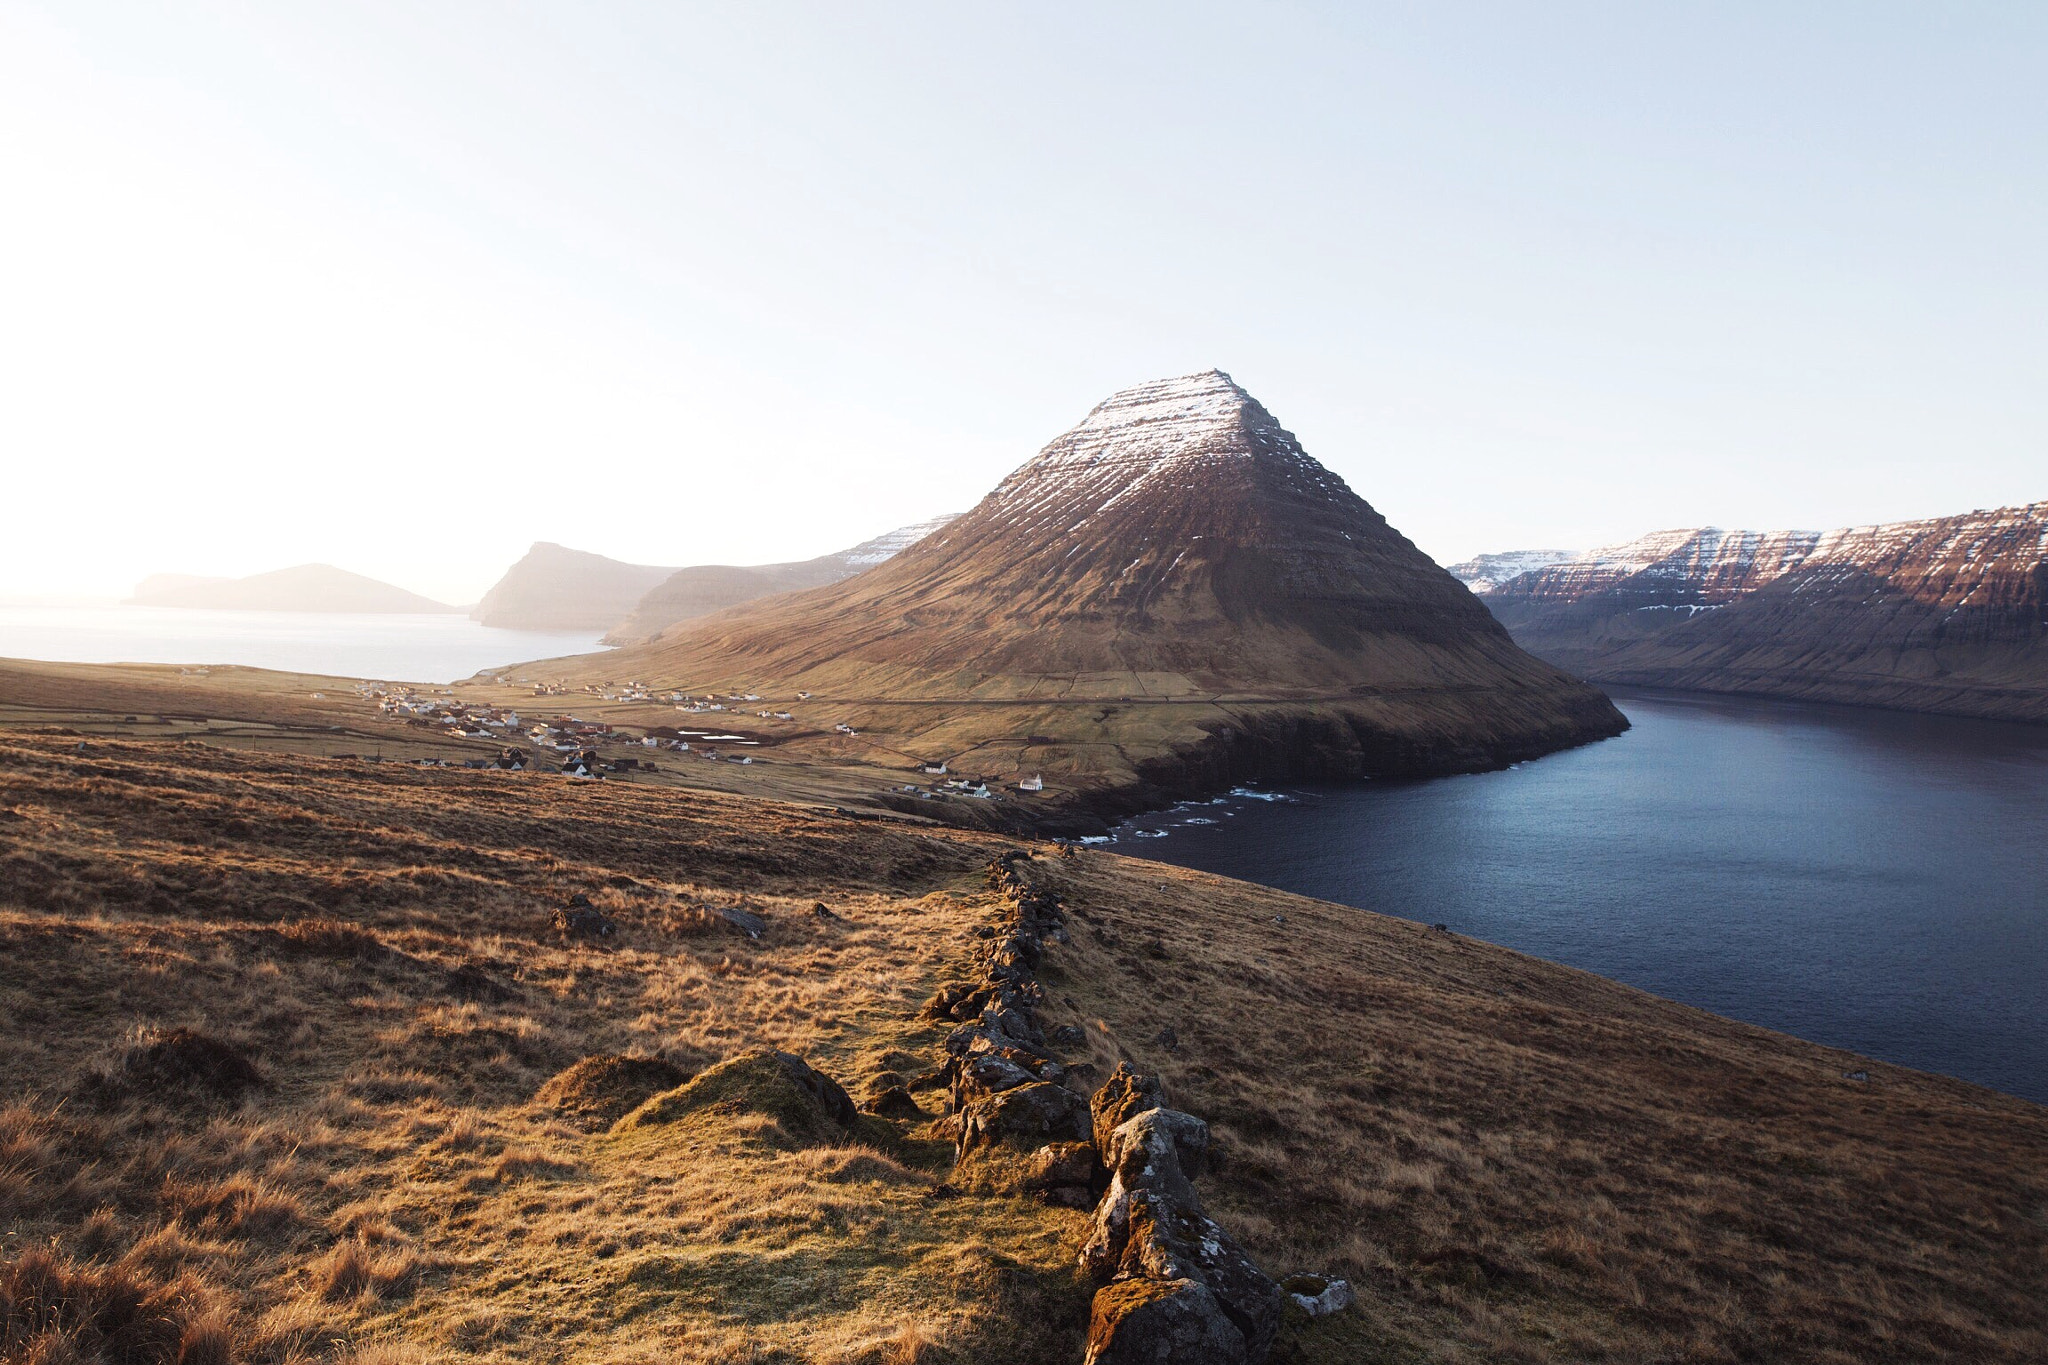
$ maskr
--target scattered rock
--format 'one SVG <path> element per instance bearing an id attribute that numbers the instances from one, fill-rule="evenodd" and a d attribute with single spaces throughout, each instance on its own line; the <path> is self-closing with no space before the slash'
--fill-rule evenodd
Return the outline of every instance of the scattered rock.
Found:
<path id="1" fill-rule="evenodd" d="M 1281 1282 L 1281 1288 L 1312 1318 L 1321 1317 L 1344 1310 L 1356 1302 L 1355 1292 L 1346 1279 L 1298 1273 Z"/>
<path id="2" fill-rule="evenodd" d="M 592 939 L 604 939 L 617 933 L 617 923 L 593 906 L 586 895 L 577 893 L 565 907 L 559 908 L 553 913 L 551 924 L 557 931 L 573 937 Z"/>
<path id="3" fill-rule="evenodd" d="M 1068 1024 L 1056 1027 L 1048 1036 L 1049 1042 L 1056 1047 L 1073 1048 L 1085 1045 L 1086 1037 L 1085 1031 L 1074 1025 Z"/>
<path id="4" fill-rule="evenodd" d="M 971 1057 L 963 1062 L 960 1074 L 963 1088 L 971 1085 L 984 1093 L 991 1094 L 1030 1083 L 1038 1079 L 1034 1073 L 1006 1057 L 990 1052 Z"/>
<path id="5" fill-rule="evenodd" d="M 1093 1207 L 1107 1182 L 1093 1146 L 1083 1142 L 1049 1143 L 1029 1153 L 1022 1162 L 1018 1177 L 1019 1187 L 1049 1204 L 1083 1210 Z"/>
<path id="6" fill-rule="evenodd" d="M 688 1072 L 662 1058 L 603 1054 L 585 1057 L 551 1078 L 535 1095 L 535 1102 L 591 1130 L 608 1127 L 656 1094 L 676 1088 L 690 1079 Z"/>
<path id="7" fill-rule="evenodd" d="M 1178 1053 L 1180 1046 L 1176 1030 L 1170 1025 L 1163 1028 L 1151 1041 L 1153 1045 L 1160 1047 L 1170 1053 Z"/>
<path id="8" fill-rule="evenodd" d="M 965 1021 L 977 1018 L 984 1007 L 996 995 L 992 989 L 961 981 L 942 987 L 925 1003 L 918 1017 L 930 1021 Z"/>
<path id="9" fill-rule="evenodd" d="M 712 906 L 709 911 L 743 934 L 750 940 L 759 940 L 767 929 L 769 923 L 761 916 L 739 908 Z"/>

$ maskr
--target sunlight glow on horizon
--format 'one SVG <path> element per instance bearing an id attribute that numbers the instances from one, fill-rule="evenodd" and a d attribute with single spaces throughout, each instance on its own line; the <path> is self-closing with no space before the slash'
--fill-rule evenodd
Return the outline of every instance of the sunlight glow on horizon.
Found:
<path id="1" fill-rule="evenodd" d="M 0 7 L 0 442 L 17 517 L 0 556 L 0 595 L 119 595 L 152 571 L 234 575 L 323 560 L 452 602 L 471 602 L 536 539 L 650 564 L 754 563 L 810 557 L 972 502 L 1115 388 L 1215 366 L 1232 373 L 1322 460 L 1441 563 L 1490 549 L 1591 546 L 1674 525 L 1822 528 L 2048 498 L 2045 363 L 2048 15 L 1994 7 L 1639 12 L 1622 7 L 1163 7 L 759 11 L 627 4 L 290 7 L 68 3 Z"/>

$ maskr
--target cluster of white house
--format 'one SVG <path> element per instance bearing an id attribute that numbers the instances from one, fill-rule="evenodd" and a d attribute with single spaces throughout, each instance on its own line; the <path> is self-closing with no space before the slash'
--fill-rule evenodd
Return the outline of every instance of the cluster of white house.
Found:
<path id="1" fill-rule="evenodd" d="M 520 732 L 522 721 L 517 711 L 492 705 L 466 703 L 454 697 L 449 689 L 440 689 L 438 693 L 422 693 L 407 687 L 389 688 L 380 684 L 358 684 L 358 694 L 373 701 L 383 714 L 406 717 L 417 723 L 441 726 L 453 735 L 465 738 L 502 739 Z"/>
<path id="2" fill-rule="evenodd" d="M 902 786 L 900 791 L 927 799 L 950 796 L 999 801 L 1005 799 L 985 777 L 949 776 L 949 764 L 942 762 L 920 764 L 919 771 L 926 775 L 943 777 L 947 779 L 923 788 L 910 783 Z M 1013 784 L 1016 792 L 1035 793 L 1045 790 L 1042 775 L 1034 774 Z"/>

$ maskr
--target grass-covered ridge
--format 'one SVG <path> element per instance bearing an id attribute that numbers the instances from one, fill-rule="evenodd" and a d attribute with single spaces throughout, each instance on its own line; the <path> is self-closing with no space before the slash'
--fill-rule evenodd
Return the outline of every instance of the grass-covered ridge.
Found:
<path id="1" fill-rule="evenodd" d="M 1014 841 L 711 793 L 380 765 L 152 742 L 15 734 L 0 736 L 0 1274 L 7 1359 L 940 1361 L 1077 1359 L 1090 1290 L 1074 1270 L 1086 1215 L 954 1186 L 948 1147 L 913 1116 L 822 1118 L 759 1060 L 774 1050 L 802 1057 L 862 1101 L 930 1069 L 946 1027 L 915 1018 L 936 986 L 960 978 L 997 911 L 981 871 Z M 1355 1310 L 1284 1332 L 1276 1360 L 2034 1361 L 2048 1357 L 2048 1113 L 2007 1096 L 1855 1059 L 1424 927 L 1104 853 L 1032 862 L 1063 902 L 1073 942 L 1046 950 L 1044 1023 L 1083 1031 L 1064 1059 L 1103 1075 L 1124 1058 L 1163 1077 L 1173 1103 L 1211 1122 L 1219 1160 L 1200 1184 L 1209 1209 L 1273 1274 L 1338 1273 L 1359 1288 Z M 560 934 L 551 913 L 580 892 L 619 929 L 602 940 Z M 757 942 L 708 909 L 747 910 L 769 924 Z"/>

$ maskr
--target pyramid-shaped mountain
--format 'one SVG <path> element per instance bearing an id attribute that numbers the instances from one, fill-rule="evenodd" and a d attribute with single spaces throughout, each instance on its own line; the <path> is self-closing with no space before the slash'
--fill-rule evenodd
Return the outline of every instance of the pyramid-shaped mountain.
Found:
<path id="1" fill-rule="evenodd" d="M 1225 373 L 1213 371 L 1119 391 L 1005 480 L 969 513 L 878 567 L 832 587 L 761 602 L 681 627 L 649 655 L 650 660 L 772 679 L 866 681 L 888 692 L 914 681 L 956 695 L 1312 697 L 1438 687 L 1533 689 L 1599 702 L 1596 694 L 1521 652 L 1469 591 L 1392 528 Z"/>

